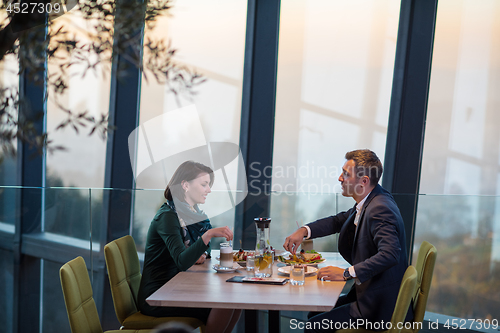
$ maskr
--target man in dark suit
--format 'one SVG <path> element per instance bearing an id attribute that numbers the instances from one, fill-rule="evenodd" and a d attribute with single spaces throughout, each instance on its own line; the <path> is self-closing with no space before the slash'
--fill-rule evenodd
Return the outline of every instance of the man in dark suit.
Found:
<path id="1" fill-rule="evenodd" d="M 284 248 L 294 254 L 304 239 L 322 237 L 339 232 L 339 252 L 351 266 L 344 270 L 338 267 L 330 266 L 321 268 L 316 278 L 326 280 L 356 280 L 348 294 L 339 298 L 336 305 L 331 311 L 319 314 L 309 318 L 305 332 L 320 332 L 325 329 L 352 328 L 346 325 L 353 323 L 364 323 L 366 328 L 376 330 L 387 330 L 386 324 L 390 322 L 403 276 L 408 265 L 403 221 L 399 210 L 391 194 L 378 184 L 383 170 L 381 162 L 374 152 L 366 149 L 348 152 L 345 156 L 346 160 L 339 177 L 343 196 L 352 197 L 356 202 L 354 207 L 345 212 L 318 220 L 300 228 L 285 240 Z M 413 311 L 409 310 L 406 320 L 413 320 Z"/>

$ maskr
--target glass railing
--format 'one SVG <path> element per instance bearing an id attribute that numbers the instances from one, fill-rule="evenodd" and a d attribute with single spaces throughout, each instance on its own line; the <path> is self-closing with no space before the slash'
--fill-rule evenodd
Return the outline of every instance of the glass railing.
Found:
<path id="1" fill-rule="evenodd" d="M 133 190 L 134 201 L 133 206 L 131 234 L 134 238 L 139 252 L 144 252 L 146 238 L 150 223 L 158 210 L 165 202 L 164 194 L 164 190 Z M 234 206 L 231 202 L 229 195 L 233 196 L 236 194 L 225 191 L 214 191 L 207 196 L 207 200 L 205 204 L 199 206 L 208 216 L 213 227 L 228 226 L 234 230 L 235 210 Z M 212 248 L 218 248 L 218 244 L 223 241 L 220 239 L 214 239 L 212 242 Z"/>
<path id="2" fill-rule="evenodd" d="M 14 228 L 15 224 L 16 216 L 19 215 L 19 210 L 18 208 L 19 204 L 18 200 L 19 200 L 21 192 L 21 188 L 7 187 L 0 187 L 0 230 L 7 232 L 14 232 Z"/>
<path id="3" fill-rule="evenodd" d="M 149 225 L 157 210 L 164 203 L 163 190 L 128 190 L 106 189 L 0 187 L 0 240 L 7 240 L 15 234 L 19 219 L 23 219 L 22 241 L 28 246 L 22 248 L 30 255 L 61 263 L 82 252 L 90 262 L 86 262 L 92 272 L 92 266 L 99 266 L 98 259 L 102 260 L 102 249 L 105 243 L 104 236 L 112 224 L 119 223 L 131 227 L 125 231 L 134 237 L 141 258 L 143 253 Z M 420 243 L 425 240 L 436 246 L 438 254 L 427 310 L 431 313 L 461 318 L 497 319 L 500 308 L 500 219 L 500 196 L 419 195 L 414 235 L 413 260 L 415 265 Z M 355 205 L 353 200 L 334 193 L 308 193 L 272 192 L 270 215 L 272 219 L 271 230 L 271 245 L 281 249 L 285 237 L 292 233 L 298 226 L 347 209 Z M 214 227 L 225 226 L 234 227 L 235 211 L 227 191 L 213 191 L 208 197 L 205 205 L 200 206 L 209 216 Z M 108 203 L 111 197 L 118 201 L 114 204 L 132 209 L 131 221 L 120 222 L 108 217 Z M 337 236 L 314 240 L 314 248 L 319 251 L 337 251 Z M 0 245 L 0 263 L 9 259 L 12 247 Z M 55 247 L 49 255 L 39 251 L 41 243 L 63 245 Z M 256 231 L 252 228 L 243 231 L 250 234 Z M 5 275 L 0 282 L 9 278 Z M 212 247 L 217 248 L 215 241 Z M 234 247 L 238 247 L 237 240 Z"/>
<path id="4" fill-rule="evenodd" d="M 425 240 L 431 243 L 437 248 L 438 254 L 432 282 L 432 287 L 427 306 L 427 311 L 460 318 L 488 320 L 492 329 L 491 321 L 496 319 L 498 328 L 500 306 L 500 196 L 434 195 L 420 195 L 418 199 L 418 206 L 414 240 L 413 261 L 415 265 L 419 246 Z M 447 319 L 441 319 L 440 323 L 445 324 Z M 481 328 L 474 324 L 473 328 Z M 470 321 L 465 325 L 471 325 Z"/>

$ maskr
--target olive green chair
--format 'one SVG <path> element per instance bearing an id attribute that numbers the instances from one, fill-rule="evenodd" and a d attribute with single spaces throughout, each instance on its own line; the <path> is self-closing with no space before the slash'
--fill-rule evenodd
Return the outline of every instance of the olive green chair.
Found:
<path id="1" fill-rule="evenodd" d="M 404 321 L 410 305 L 412 298 L 415 293 L 416 288 L 417 284 L 417 271 L 413 266 L 409 266 L 406 271 L 404 275 L 402 280 L 393 314 L 391 320 L 391 328 L 387 330 L 381 332 L 390 333 L 400 333 L 402 324 L 404 325 Z M 356 329 L 343 329 L 337 330 L 337 333 L 374 333 L 376 332 L 361 327 Z"/>
<path id="2" fill-rule="evenodd" d="M 417 289 L 413 297 L 414 320 L 411 329 L 405 328 L 401 329 L 403 333 L 417 333 L 423 326 L 423 322 L 432 279 L 437 256 L 437 250 L 433 245 L 426 241 L 424 241 L 420 247 L 416 265 L 417 273 Z"/>
<path id="3" fill-rule="evenodd" d="M 154 317 L 145 315 L 138 311 L 137 300 L 141 277 L 140 264 L 135 243 L 132 236 L 128 235 L 111 242 L 105 245 L 104 249 L 105 257 L 115 311 L 117 317 L 124 329 L 150 329 L 167 322 L 178 322 L 186 324 L 194 329 L 200 327 L 200 331 L 204 333 L 205 325 L 199 319 L 190 317 Z"/>
<path id="4" fill-rule="evenodd" d="M 103 333 L 94 299 L 91 285 L 85 261 L 82 257 L 77 257 L 62 266 L 60 270 L 60 277 L 63 294 L 69 321 L 72 333 Z M 145 333 L 150 332 L 150 330 L 113 330 L 106 333 L 137 333 L 135 332 Z"/>

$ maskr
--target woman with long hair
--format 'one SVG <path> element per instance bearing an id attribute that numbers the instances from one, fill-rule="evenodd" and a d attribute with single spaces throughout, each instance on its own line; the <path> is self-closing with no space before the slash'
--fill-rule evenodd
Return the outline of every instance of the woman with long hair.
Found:
<path id="1" fill-rule="evenodd" d="M 143 314 L 158 317 L 195 317 L 206 323 L 206 333 L 217 332 L 230 333 L 241 315 L 241 310 L 200 308 L 160 307 L 151 306 L 145 301 L 148 297 L 181 271 L 185 271 L 195 264 L 202 264 L 210 254 L 210 240 L 214 237 L 223 237 L 227 240 L 233 240 L 233 234 L 230 228 L 226 227 L 213 228 L 206 214 L 198 208 L 198 204 L 204 203 L 214 181 L 213 169 L 204 165 L 193 161 L 186 161 L 180 165 L 174 173 L 167 186 L 164 193 L 166 201 L 160 208 L 153 219 L 148 230 L 143 271 L 138 298 L 139 309 Z"/>

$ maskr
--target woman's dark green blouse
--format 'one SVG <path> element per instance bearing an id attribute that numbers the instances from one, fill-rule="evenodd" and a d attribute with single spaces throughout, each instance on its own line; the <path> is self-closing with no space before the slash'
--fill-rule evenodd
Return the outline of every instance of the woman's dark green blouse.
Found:
<path id="1" fill-rule="evenodd" d="M 154 309 L 157 307 L 150 307 L 145 300 L 148 297 L 181 271 L 184 271 L 191 267 L 210 246 L 205 245 L 201 237 L 188 247 L 185 246 L 182 235 L 182 229 L 177 215 L 167 204 L 163 204 L 152 221 L 148 230 L 143 271 L 138 297 L 138 303 L 140 311 L 145 314 L 155 315 Z M 164 308 L 167 312 L 162 311 L 162 316 L 169 315 L 168 308 Z M 173 316 L 175 311 L 171 311 Z"/>

